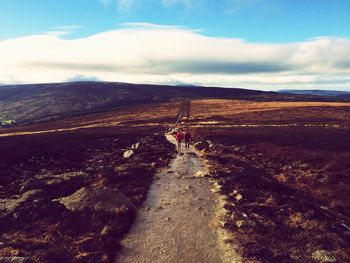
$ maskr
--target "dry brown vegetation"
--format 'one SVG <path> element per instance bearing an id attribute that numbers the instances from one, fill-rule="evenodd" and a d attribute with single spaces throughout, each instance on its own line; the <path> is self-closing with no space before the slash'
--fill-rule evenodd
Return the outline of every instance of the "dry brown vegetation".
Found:
<path id="1" fill-rule="evenodd" d="M 220 191 L 226 198 L 225 206 L 226 216 L 224 227 L 234 234 L 234 239 L 226 241 L 240 244 L 245 262 L 317 262 L 311 257 L 317 250 L 327 250 L 340 262 L 350 262 L 350 208 L 349 204 L 350 196 L 349 188 L 350 182 L 350 130 L 348 125 L 350 121 L 350 105 L 329 103 L 264 103 L 215 100 L 211 101 L 194 101 L 191 106 L 192 121 L 195 125 L 197 117 L 209 123 L 217 121 L 249 123 L 257 125 L 253 127 L 230 127 L 210 125 L 195 128 L 198 135 L 211 141 L 213 145 L 204 150 L 211 166 L 211 176 L 216 182 Z M 288 124 L 297 122 L 301 125 L 294 127 L 279 126 L 269 127 L 260 124 L 278 122 Z M 324 124 L 318 127 L 309 127 L 304 124 Z M 330 128 L 329 123 L 339 124 L 338 128 Z"/>
<path id="2" fill-rule="evenodd" d="M 108 127 L 124 127 L 125 130 L 129 126 L 140 126 L 141 128 L 147 126 L 154 126 L 158 127 L 162 126 L 166 126 L 173 121 L 177 114 L 181 103 L 179 102 L 174 102 L 170 103 L 157 103 L 134 107 L 130 107 L 122 109 L 99 113 L 95 113 L 78 117 L 68 118 L 50 122 L 45 122 L 28 126 L 21 126 L 16 128 L 6 129 L 0 129 L 0 137 L 5 136 L 11 136 L 21 134 L 28 134 L 35 133 L 64 131 Z"/>
<path id="3" fill-rule="evenodd" d="M 216 99 L 214 100 L 196 100 L 191 102 L 191 119 L 193 123 L 200 122 L 213 121 L 217 124 L 254 124 L 258 125 L 269 124 L 325 124 L 350 125 L 350 103 L 328 102 L 259 102 L 232 100 L 226 100 Z"/>
<path id="4" fill-rule="evenodd" d="M 224 206 L 226 217 L 223 227 L 235 236 L 225 242 L 238 244 L 245 262 L 296 262 L 307 263 L 314 262 L 311 255 L 317 250 L 327 250 L 340 262 L 350 262 L 349 164 L 350 154 L 350 105 L 346 103 L 312 102 L 257 102 L 217 99 L 192 101 L 190 123 L 193 127 L 198 140 L 209 140 L 204 150 L 211 167 L 211 177 L 226 200 Z M 0 130 L 0 158 L 0 196 L 1 200 L 0 233 L 0 256 L 31 258 L 35 262 L 113 262 L 115 254 L 119 248 L 119 241 L 128 230 L 134 219 L 135 211 L 132 207 L 139 207 L 145 198 L 156 170 L 168 164 L 174 150 L 161 133 L 167 125 L 175 120 L 181 103 L 174 102 L 140 106 L 70 118 L 23 127 Z M 120 191 L 132 202 L 132 206 L 120 205 L 113 212 L 102 213 L 88 210 L 72 211 L 56 200 L 62 197 L 71 195 L 83 187 L 98 189 L 112 188 Z M 22 187 L 32 178 L 47 181 L 28 196 Z M 129 158 L 123 158 L 123 153 L 136 142 L 140 142 L 140 148 Z M 60 182 L 64 173 L 82 172 L 83 176 Z"/>
<path id="5" fill-rule="evenodd" d="M 36 262 L 114 262 L 116 254 L 120 248 L 119 242 L 128 230 L 133 222 L 136 210 L 145 199 L 157 169 L 167 166 L 174 152 L 174 147 L 170 145 L 163 135 L 163 125 L 176 118 L 178 108 L 170 108 L 165 104 L 158 106 L 141 107 L 85 116 L 10 130 L 7 128 L 0 139 L 0 257 L 20 257 L 16 260 L 29 260 Z M 123 153 L 131 148 L 134 143 L 140 143 L 130 158 L 123 158 Z M 30 134 L 34 131 L 54 131 L 63 127 L 61 132 Z M 67 196 L 75 205 L 69 208 L 62 198 Z M 132 121 L 132 126 L 116 124 L 124 121 Z M 156 120 L 158 127 L 147 125 Z M 30 133 L 26 135 L 15 135 L 22 131 Z M 69 129 L 89 125 L 83 129 Z M 86 201 L 76 202 L 76 197 Z M 6 137 L 4 133 L 11 135 Z"/>

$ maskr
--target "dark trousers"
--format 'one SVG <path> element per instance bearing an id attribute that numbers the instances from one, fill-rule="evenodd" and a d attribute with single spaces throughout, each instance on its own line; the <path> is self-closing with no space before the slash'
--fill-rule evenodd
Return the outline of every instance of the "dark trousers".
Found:
<path id="1" fill-rule="evenodd" d="M 190 144 L 190 140 L 185 140 L 185 147 L 189 148 Z"/>

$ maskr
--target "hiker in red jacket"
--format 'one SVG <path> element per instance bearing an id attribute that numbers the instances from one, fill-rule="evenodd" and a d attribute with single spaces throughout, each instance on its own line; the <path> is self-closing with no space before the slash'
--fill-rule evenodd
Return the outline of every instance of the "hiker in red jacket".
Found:
<path id="1" fill-rule="evenodd" d="M 184 138 L 184 134 L 180 131 L 179 130 L 176 134 L 176 139 L 178 143 L 178 146 L 181 147 L 181 143 Z"/>
<path id="2" fill-rule="evenodd" d="M 189 148 L 190 144 L 191 136 L 191 134 L 189 130 L 188 129 L 184 135 L 185 143 L 185 147 L 188 148 Z"/>

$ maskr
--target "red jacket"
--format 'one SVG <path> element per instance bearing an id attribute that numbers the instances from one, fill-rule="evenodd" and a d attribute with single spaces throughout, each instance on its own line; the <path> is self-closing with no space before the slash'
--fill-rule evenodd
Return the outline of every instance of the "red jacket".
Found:
<path id="1" fill-rule="evenodd" d="M 182 132 L 177 132 L 176 136 L 176 140 L 179 141 L 183 140 L 184 138 L 184 136 Z"/>

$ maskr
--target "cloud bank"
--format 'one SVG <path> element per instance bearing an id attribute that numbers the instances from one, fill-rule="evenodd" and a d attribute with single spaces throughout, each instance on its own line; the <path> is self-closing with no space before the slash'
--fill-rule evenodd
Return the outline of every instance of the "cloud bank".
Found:
<path id="1" fill-rule="evenodd" d="M 139 23 L 135 24 L 125 24 L 122 28 L 89 36 L 89 37 L 71 40 L 62 38 L 63 31 L 69 27 L 47 33 L 0 41 L 0 83 L 26 83 L 57 82 L 80 78 L 96 79 L 108 81 L 120 81 L 140 83 L 155 83 L 159 84 L 180 83 L 214 86 L 242 87 L 269 90 L 288 88 L 321 88 L 350 90 L 350 39 L 333 37 L 323 37 L 307 40 L 303 42 L 282 44 L 250 43 L 241 39 L 208 37 L 195 30 L 172 26 L 166 26 Z"/>

